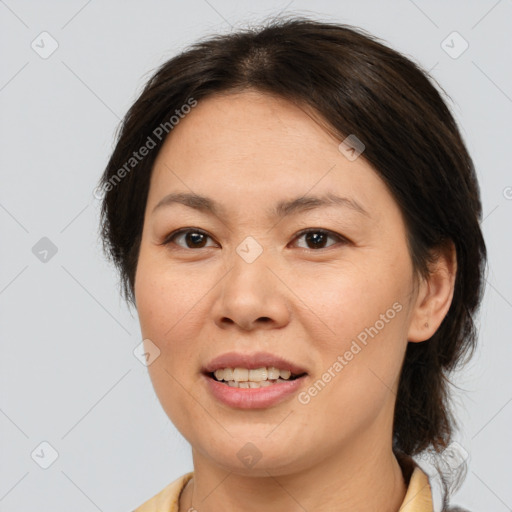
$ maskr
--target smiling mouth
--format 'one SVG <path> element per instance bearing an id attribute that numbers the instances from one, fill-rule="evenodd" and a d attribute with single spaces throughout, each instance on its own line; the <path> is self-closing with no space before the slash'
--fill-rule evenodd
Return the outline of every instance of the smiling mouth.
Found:
<path id="1" fill-rule="evenodd" d="M 289 370 L 272 367 L 263 367 L 254 369 L 242 368 L 239 367 L 235 368 L 221 368 L 205 374 L 214 380 L 230 387 L 246 389 L 272 386 L 295 380 L 306 375 L 306 373 L 298 374 L 294 374 Z"/>

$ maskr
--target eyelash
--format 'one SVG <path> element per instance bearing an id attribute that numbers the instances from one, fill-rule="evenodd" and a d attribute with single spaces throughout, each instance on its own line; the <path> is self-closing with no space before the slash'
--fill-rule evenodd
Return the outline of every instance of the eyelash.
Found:
<path id="1" fill-rule="evenodd" d="M 295 235 L 294 241 L 309 233 L 318 233 L 330 237 L 335 238 L 340 242 L 344 244 L 350 243 L 350 241 L 344 237 L 332 231 L 320 228 L 306 228 Z M 210 235 L 201 229 L 195 228 L 182 228 L 169 234 L 160 245 L 165 246 L 171 244 L 176 237 L 183 234 L 192 233 L 202 234 L 211 239 L 213 239 Z M 303 247 L 301 249 L 317 252 L 324 249 L 328 249 L 336 244 L 327 247 L 323 247 L 318 249 Z M 179 249 L 194 250 L 194 248 L 183 247 L 178 245 Z M 197 249 L 209 248 L 207 247 L 201 247 Z"/>

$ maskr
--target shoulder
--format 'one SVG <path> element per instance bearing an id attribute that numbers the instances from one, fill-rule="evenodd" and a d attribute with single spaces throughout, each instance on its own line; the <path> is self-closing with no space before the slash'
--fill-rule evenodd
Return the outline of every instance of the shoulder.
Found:
<path id="1" fill-rule="evenodd" d="M 133 512 L 176 512 L 178 509 L 178 502 L 181 492 L 193 475 L 193 471 L 183 475 L 169 484 L 159 492 L 148 500 L 136 508 Z"/>

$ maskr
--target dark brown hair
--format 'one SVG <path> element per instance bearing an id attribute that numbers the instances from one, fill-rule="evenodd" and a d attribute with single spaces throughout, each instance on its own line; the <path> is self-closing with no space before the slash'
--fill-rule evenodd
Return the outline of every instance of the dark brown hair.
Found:
<path id="1" fill-rule="evenodd" d="M 413 62 L 360 29 L 349 26 L 295 17 L 291 19 L 274 19 L 261 27 L 203 39 L 163 64 L 150 79 L 122 122 L 116 146 L 98 185 L 106 192 L 102 204 L 101 233 L 105 250 L 120 271 L 124 297 L 134 305 L 134 283 L 145 208 L 153 163 L 165 138 L 154 136 L 158 126 L 169 126 L 169 120 L 182 106 L 217 93 L 240 91 L 250 88 L 281 97 L 313 110 L 340 139 L 354 133 L 366 146 L 363 155 L 388 186 L 404 216 L 411 258 L 417 275 L 427 276 L 434 252 L 451 240 L 456 250 L 458 268 L 452 305 L 437 332 L 426 342 L 408 344 L 399 383 L 395 412 L 393 438 L 395 451 L 413 456 L 428 447 L 440 452 L 449 444 L 455 423 L 449 408 L 448 375 L 466 356 L 472 355 L 476 340 L 474 318 L 481 300 L 486 258 L 486 250 L 480 227 L 481 205 L 474 167 L 452 115 L 430 77 Z M 150 138 L 156 147 L 117 183 L 111 181 L 137 149 L 145 145 Z"/>

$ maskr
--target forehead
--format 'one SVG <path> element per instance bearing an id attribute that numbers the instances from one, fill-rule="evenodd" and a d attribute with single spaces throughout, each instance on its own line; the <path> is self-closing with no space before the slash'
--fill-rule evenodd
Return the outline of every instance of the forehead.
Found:
<path id="1" fill-rule="evenodd" d="M 291 160 L 299 155 L 306 156 L 312 149 L 336 150 L 337 142 L 314 118 L 309 107 L 298 106 L 282 98 L 250 90 L 245 92 L 218 94 L 200 100 L 197 105 L 173 130 L 165 142 L 162 152 L 168 149 L 177 150 L 181 157 L 204 156 L 242 161 L 250 157 L 259 161 L 276 160 L 279 151 L 283 160 Z"/>
<path id="2" fill-rule="evenodd" d="M 309 108 L 296 105 L 284 99 L 254 91 L 240 93 L 219 94 L 203 99 L 175 126 L 163 145 L 154 165 L 148 205 L 153 207 L 167 194 L 174 192 L 192 192 L 217 198 L 219 202 L 244 202 L 245 206 L 269 202 L 274 204 L 285 198 L 304 196 L 310 192 L 319 195 L 334 193 L 345 196 L 356 196 L 360 204 L 375 202 L 375 195 L 386 193 L 386 188 L 373 168 L 361 157 L 351 162 L 339 149 L 340 140 L 331 135 Z"/>

